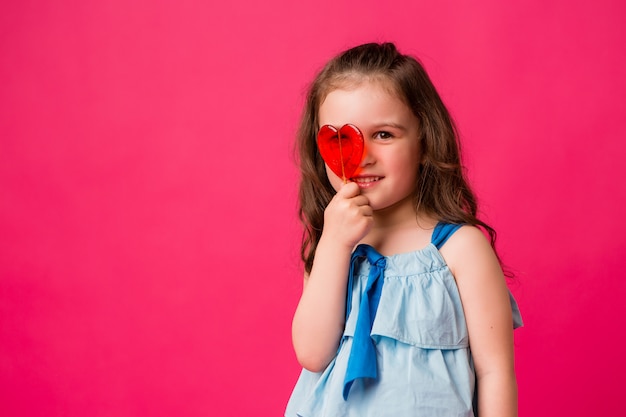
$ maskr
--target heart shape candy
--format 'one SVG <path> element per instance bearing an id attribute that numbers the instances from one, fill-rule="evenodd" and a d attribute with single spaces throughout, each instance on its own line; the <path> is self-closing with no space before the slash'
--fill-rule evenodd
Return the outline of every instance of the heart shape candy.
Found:
<path id="1" fill-rule="evenodd" d="M 347 124 L 338 129 L 331 125 L 325 125 L 321 127 L 318 133 L 317 143 L 320 154 L 327 165 L 337 176 L 343 179 L 344 183 L 354 174 L 360 165 L 364 149 L 364 139 L 362 134 L 358 128 L 351 124 Z"/>

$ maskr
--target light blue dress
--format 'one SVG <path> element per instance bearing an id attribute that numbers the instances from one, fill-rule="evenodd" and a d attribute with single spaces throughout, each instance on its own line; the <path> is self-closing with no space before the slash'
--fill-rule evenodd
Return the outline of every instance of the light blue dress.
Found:
<path id="1" fill-rule="evenodd" d="M 367 361 L 374 369 L 374 376 L 354 378 L 353 363 L 348 372 L 348 362 L 357 362 L 363 358 L 350 359 L 353 344 L 358 351 L 357 322 L 366 297 L 371 296 L 374 267 L 368 254 L 377 253 L 368 245 L 360 245 L 355 252 L 363 254 L 367 252 L 368 256 L 353 256 L 352 271 L 349 286 L 352 290 L 348 297 L 348 315 L 342 340 L 336 356 L 322 373 L 314 373 L 303 369 L 287 406 L 285 417 L 381 417 L 388 416 L 467 417 L 474 416 L 475 372 L 469 347 L 467 326 L 456 282 L 438 249 L 461 226 L 441 223 L 435 228 L 431 244 L 418 251 L 383 257 L 379 290 L 380 300 L 369 304 L 369 311 L 373 311 L 373 322 L 368 324 L 369 341 L 374 347 L 372 356 Z M 514 299 L 510 296 L 514 329 L 522 325 L 519 309 Z"/>

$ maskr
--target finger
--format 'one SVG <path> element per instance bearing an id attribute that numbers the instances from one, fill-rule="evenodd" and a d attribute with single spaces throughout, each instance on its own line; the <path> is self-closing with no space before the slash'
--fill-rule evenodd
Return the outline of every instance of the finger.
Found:
<path id="1" fill-rule="evenodd" d="M 362 195 L 358 195 L 356 196 L 351 198 L 351 200 L 355 205 L 360 206 L 368 206 L 369 204 L 369 200 L 366 196 Z"/>
<path id="2" fill-rule="evenodd" d="M 360 194 L 360 189 L 356 183 L 352 182 L 348 182 L 348 183 L 342 185 L 342 186 L 338 192 L 338 194 L 339 194 L 345 198 L 350 198 L 356 196 Z"/>
<path id="3" fill-rule="evenodd" d="M 372 217 L 373 215 L 373 210 L 370 205 L 365 205 L 360 207 L 361 213 L 364 216 L 368 217 Z"/>

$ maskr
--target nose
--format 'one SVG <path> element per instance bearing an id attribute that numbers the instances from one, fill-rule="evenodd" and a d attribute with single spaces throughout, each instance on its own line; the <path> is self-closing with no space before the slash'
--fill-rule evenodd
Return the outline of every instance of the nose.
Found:
<path id="1" fill-rule="evenodd" d="M 369 145 L 366 140 L 364 144 L 363 153 L 363 154 L 359 167 L 365 167 L 374 163 L 375 159 L 370 146 Z"/>

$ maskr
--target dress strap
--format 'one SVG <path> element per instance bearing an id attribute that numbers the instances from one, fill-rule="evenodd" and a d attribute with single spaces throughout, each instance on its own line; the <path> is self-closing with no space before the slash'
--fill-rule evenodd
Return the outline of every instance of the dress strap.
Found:
<path id="1" fill-rule="evenodd" d="M 431 239 L 431 243 L 439 250 L 446 242 L 463 224 L 453 224 L 449 223 L 439 222 L 435 227 Z"/>

